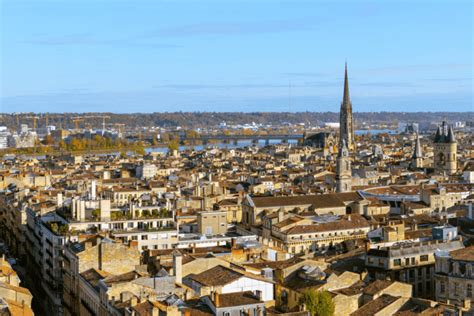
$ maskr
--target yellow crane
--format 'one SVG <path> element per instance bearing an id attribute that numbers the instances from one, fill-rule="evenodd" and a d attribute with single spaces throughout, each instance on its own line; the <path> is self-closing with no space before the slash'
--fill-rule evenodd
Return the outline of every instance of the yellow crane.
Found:
<path id="1" fill-rule="evenodd" d="M 103 120 L 102 124 L 102 128 L 104 132 L 105 131 L 106 125 L 106 120 L 111 118 L 109 117 L 111 116 L 105 115 L 93 115 L 91 116 L 85 116 L 82 118 L 98 118 Z"/>
<path id="2" fill-rule="evenodd" d="M 76 132 L 78 129 L 79 131 L 79 124 L 78 124 L 79 122 L 84 120 L 84 117 L 78 116 L 74 117 L 71 118 L 71 119 L 74 123 Z"/>
<path id="3" fill-rule="evenodd" d="M 28 116 L 24 118 L 29 119 L 33 119 L 33 129 L 36 130 L 37 128 L 37 119 L 39 119 L 39 117 L 37 116 Z"/>

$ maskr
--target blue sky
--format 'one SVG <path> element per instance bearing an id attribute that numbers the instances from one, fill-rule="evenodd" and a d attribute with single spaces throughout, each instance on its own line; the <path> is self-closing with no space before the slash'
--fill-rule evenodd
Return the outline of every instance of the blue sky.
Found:
<path id="1" fill-rule="evenodd" d="M 473 5 L 471 1 L 402 0 L 394 1 L 238 1 L 66 0 L 46 1 L 0 0 L 1 19 L 0 112 L 65 112 L 101 111 L 122 112 L 205 111 L 338 111 L 342 96 L 344 60 L 348 60 L 351 95 L 354 111 L 473 111 Z"/>

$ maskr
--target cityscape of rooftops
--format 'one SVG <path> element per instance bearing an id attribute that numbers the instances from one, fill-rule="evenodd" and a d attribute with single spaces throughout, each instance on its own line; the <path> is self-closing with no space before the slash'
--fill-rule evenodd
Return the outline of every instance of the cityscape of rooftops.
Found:
<path id="1" fill-rule="evenodd" d="M 183 1 L 120 0 L 1 0 L 0 13 L 0 315 L 117 316 L 263 316 L 474 315 L 474 159 L 473 2 L 468 0 L 410 1 L 203 0 Z"/>

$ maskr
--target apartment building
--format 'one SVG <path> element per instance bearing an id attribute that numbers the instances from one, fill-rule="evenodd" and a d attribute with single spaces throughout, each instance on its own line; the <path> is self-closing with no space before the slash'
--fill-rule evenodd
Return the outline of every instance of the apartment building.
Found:
<path id="1" fill-rule="evenodd" d="M 314 216 L 309 218 L 297 215 L 284 219 L 277 223 L 272 225 L 270 221 L 265 221 L 264 227 L 270 231 L 270 241 L 272 245 L 285 252 L 292 254 L 298 254 L 324 250 L 330 247 L 335 246 L 347 240 L 361 239 L 365 239 L 367 234 L 370 230 L 370 226 L 366 219 L 360 215 L 356 214 L 349 214 L 351 215 L 339 216 L 330 215 L 324 216 Z"/>
<path id="2" fill-rule="evenodd" d="M 80 308 L 81 304 L 80 297 L 82 296 L 80 284 L 79 285 L 80 274 L 88 270 L 93 269 L 103 274 L 122 274 L 130 271 L 140 264 L 140 253 L 136 247 L 132 247 L 117 242 L 109 238 L 98 235 L 94 235 L 82 241 L 70 243 L 64 246 L 63 263 L 63 303 L 65 315 L 80 315 Z"/>
<path id="3" fill-rule="evenodd" d="M 410 241 L 392 242 L 370 245 L 365 258 L 365 264 L 371 278 L 383 280 L 387 279 L 397 281 L 405 282 L 413 285 L 413 290 L 414 296 L 424 298 L 434 298 L 435 294 L 434 290 L 435 286 L 435 251 L 440 250 L 451 251 L 465 248 L 461 238 L 453 235 L 451 239 L 441 240 L 431 238 L 430 240 L 422 241 Z"/>
<path id="4" fill-rule="evenodd" d="M 435 261 L 435 266 L 436 300 L 443 303 L 454 305 L 462 309 L 463 311 L 473 313 L 474 311 L 474 306 L 471 306 L 471 303 L 474 299 L 474 245 L 463 249 L 451 250 L 439 250 L 434 253 Z"/>

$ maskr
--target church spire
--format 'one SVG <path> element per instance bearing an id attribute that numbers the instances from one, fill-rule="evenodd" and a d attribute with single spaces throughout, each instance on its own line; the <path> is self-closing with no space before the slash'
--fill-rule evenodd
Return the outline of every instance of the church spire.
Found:
<path id="1" fill-rule="evenodd" d="M 414 159 L 419 158 L 423 158 L 422 149 L 420 142 L 419 136 L 418 132 L 416 136 L 415 151 L 414 149 L 413 157 Z"/>
<path id="2" fill-rule="evenodd" d="M 349 90 L 348 74 L 347 65 L 347 61 L 345 64 L 345 73 L 344 86 L 343 101 L 342 105 L 346 107 L 351 107 L 350 97 Z"/>
<path id="3" fill-rule="evenodd" d="M 345 65 L 344 92 L 340 110 L 340 133 L 339 135 L 340 139 L 339 141 L 341 145 L 343 140 L 345 140 L 346 145 L 349 150 L 354 150 L 354 131 L 353 124 L 352 105 L 350 100 L 349 91 L 348 72 L 347 65 L 347 61 Z"/>

